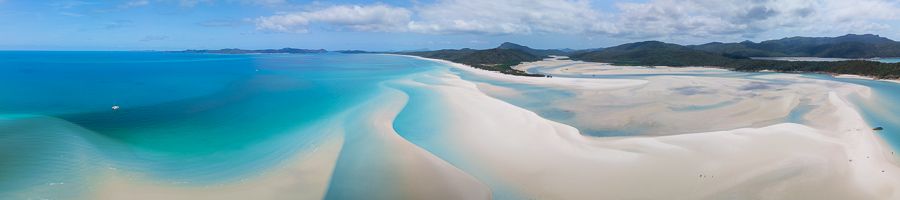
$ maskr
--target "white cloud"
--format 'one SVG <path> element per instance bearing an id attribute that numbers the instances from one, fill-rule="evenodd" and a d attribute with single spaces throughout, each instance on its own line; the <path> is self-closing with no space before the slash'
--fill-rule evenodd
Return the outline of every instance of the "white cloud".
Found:
<path id="1" fill-rule="evenodd" d="M 701 37 L 725 35 L 740 35 L 746 37 L 775 30 L 780 31 L 814 31 L 820 33 L 824 32 L 869 31 L 886 28 L 886 25 L 877 23 L 878 20 L 896 19 L 897 3 L 881 0 L 862 0 L 854 1 L 832 0 L 758 0 L 754 1 L 732 0 L 655 0 L 645 3 L 627 3 L 617 4 L 622 13 L 618 16 L 616 25 L 621 32 L 616 33 L 623 36 L 636 37 L 684 36 Z"/>
<path id="2" fill-rule="evenodd" d="M 740 37 L 745 38 L 775 31 L 830 33 L 862 32 L 889 29 L 889 25 L 883 22 L 898 19 L 899 2 L 892 0 L 859 0 L 855 1 L 831 0 L 655 0 L 642 3 L 616 3 L 617 12 L 605 13 L 595 9 L 591 2 L 582 0 L 439 0 L 429 4 L 419 4 L 410 8 L 396 7 L 384 4 L 364 5 L 338 5 L 315 10 L 279 14 L 255 19 L 257 28 L 261 30 L 292 32 L 305 32 L 313 25 L 320 24 L 344 30 L 361 31 L 381 31 L 429 33 L 516 34 L 555 33 L 601 35 L 628 38 L 692 37 L 698 38 L 714 37 Z"/>
<path id="3" fill-rule="evenodd" d="M 507 0 L 499 1 L 461 0 L 444 0 L 431 5 L 410 9 L 379 4 L 371 5 L 340 5 L 312 11 L 295 12 L 256 18 L 257 29 L 288 32 L 305 32 L 311 23 L 323 23 L 358 31 L 406 31 L 428 33 L 477 33 L 500 34 L 539 33 L 547 32 L 560 33 L 575 33 L 601 30 L 611 26 L 602 25 L 601 15 L 590 8 L 590 3 L 586 1 L 556 0 L 531 0 L 527 1 Z"/>
<path id="4" fill-rule="evenodd" d="M 576 1 L 568 0 L 494 0 L 490 1 L 476 0 L 444 0 L 431 5 L 427 5 L 417 9 L 419 19 L 409 24 L 410 31 L 434 33 L 452 33 L 456 32 L 473 33 L 505 34 L 536 33 L 548 32 L 555 33 L 578 33 L 593 30 L 604 26 L 595 26 L 604 22 L 602 15 L 597 11 L 591 8 L 590 2 L 581 0 Z"/>
<path id="5" fill-rule="evenodd" d="M 255 20 L 258 29 L 288 32 L 305 32 L 309 24 L 318 22 L 328 24 L 340 29 L 348 29 L 358 31 L 404 31 L 407 24 L 410 20 L 411 12 L 405 8 L 393 7 L 385 5 L 377 4 L 376 5 L 360 6 L 356 5 L 350 6 L 334 6 L 319 10 L 291 13 L 277 15 L 266 17 L 260 17 Z"/>

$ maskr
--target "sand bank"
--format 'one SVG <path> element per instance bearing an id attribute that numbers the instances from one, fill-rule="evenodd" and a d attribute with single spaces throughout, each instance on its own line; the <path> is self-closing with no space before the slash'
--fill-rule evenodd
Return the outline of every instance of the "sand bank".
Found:
<path id="1" fill-rule="evenodd" d="M 457 63 L 444 60 L 425 58 L 414 56 L 407 56 L 410 57 L 442 63 L 446 65 L 455 67 L 457 69 L 466 71 L 497 80 L 519 83 L 530 84 L 536 84 L 548 86 L 555 86 L 572 87 L 589 90 L 603 90 L 623 88 L 638 86 L 648 83 L 647 81 L 639 80 L 613 79 L 591 79 L 569 78 L 555 77 L 551 78 L 543 77 L 530 77 L 510 75 L 497 72 L 484 70 Z"/>
<path id="2" fill-rule="evenodd" d="M 875 80 L 882 81 L 891 82 L 900 84 L 900 80 L 882 79 L 878 79 L 870 77 L 857 75 L 843 74 L 839 74 L 841 75 L 836 75 L 833 77 L 838 78 L 857 79 L 871 80 Z"/>
<path id="3" fill-rule="evenodd" d="M 405 94 L 395 89 L 384 87 L 387 91 L 370 100 L 367 104 L 352 108 L 340 115 L 301 132 L 326 132 L 320 141 L 297 141 L 313 143 L 317 145 L 296 153 L 295 157 L 283 161 L 281 165 L 235 182 L 229 182 L 216 185 L 164 182 L 132 172 L 109 169 L 98 175 L 101 179 L 89 199 L 321 199 L 325 198 L 348 199 L 490 199 L 491 195 L 488 187 L 469 175 L 399 136 L 392 127 L 393 121 L 406 104 L 407 98 Z M 297 140 L 291 137 L 278 140 Z"/>
<path id="4" fill-rule="evenodd" d="M 714 73 L 727 73 L 731 71 L 717 68 L 701 67 L 691 67 L 645 66 L 618 66 L 607 63 L 600 63 L 577 61 L 565 59 L 567 57 L 550 57 L 552 58 L 534 62 L 529 62 L 514 66 L 513 68 L 524 71 L 537 71 L 546 74 L 588 75 L 631 75 L 654 74 L 691 74 Z"/>
<path id="5" fill-rule="evenodd" d="M 861 117 L 845 100 L 846 93 L 864 93 L 866 89 L 855 87 L 841 87 L 823 93 L 814 100 L 819 108 L 808 119 L 818 121 L 814 127 L 792 123 L 780 123 L 763 127 L 699 133 L 690 133 L 667 136 L 608 137 L 600 138 L 583 136 L 573 127 L 544 119 L 532 112 L 486 95 L 474 84 L 456 77 L 444 78 L 442 87 L 432 87 L 446 98 L 447 112 L 452 118 L 446 122 L 454 134 L 444 135 L 445 140 L 453 145 L 457 154 L 466 155 L 469 163 L 491 172 L 478 178 L 499 180 L 531 198 L 542 199 L 824 199 L 900 199 L 900 177 L 892 174 L 900 173 L 900 169 L 891 163 L 890 150 L 871 130 Z M 787 105 L 778 112 L 791 108 L 798 97 L 794 97 L 776 105 Z M 696 116 L 695 120 L 714 120 L 709 117 Z M 780 94 L 787 95 L 798 90 L 786 90 Z M 759 106 L 749 110 L 765 110 Z M 785 78 L 777 73 L 774 78 Z M 725 80 L 710 80 L 717 83 Z"/>
<path id="6" fill-rule="evenodd" d="M 392 128 L 393 121 L 409 99 L 402 91 L 392 89 L 358 109 L 370 111 L 357 113 L 351 119 L 325 123 L 320 131 L 334 132 L 312 150 L 301 153 L 270 172 L 238 182 L 221 185 L 191 187 L 174 183 L 160 183 L 126 172 L 108 171 L 103 174 L 94 199 L 179 199 L 317 199 L 333 195 L 337 198 L 367 196 L 373 199 L 484 199 L 491 197 L 489 188 L 510 188 L 526 198 L 541 199 L 895 199 L 900 198 L 900 170 L 890 162 L 890 149 L 873 134 L 860 116 L 845 100 L 846 94 L 866 92 L 864 88 L 835 85 L 828 90 L 817 89 L 811 85 L 832 83 L 810 82 L 771 94 L 756 91 L 752 96 L 766 97 L 736 103 L 733 108 L 716 108 L 714 112 L 676 116 L 661 120 L 670 123 L 680 117 L 711 123 L 725 114 L 754 113 L 729 118 L 720 122 L 748 120 L 761 116 L 782 115 L 801 101 L 815 102 L 818 107 L 806 118 L 817 123 L 811 126 L 792 123 L 780 123 L 753 128 L 663 136 L 597 137 L 584 136 L 574 127 L 545 119 L 533 112 L 486 95 L 476 84 L 448 74 L 396 81 L 435 92 L 447 118 L 440 139 L 466 164 L 450 163 L 407 141 Z M 499 80 L 584 91 L 581 97 L 604 97 L 607 101 L 631 95 L 638 99 L 680 92 L 666 91 L 683 86 L 701 86 L 719 90 L 747 86 L 748 82 L 725 79 L 666 78 L 639 80 L 574 79 L 517 77 L 475 70 L 471 72 Z M 728 98 L 686 96 L 672 101 L 687 105 L 692 102 L 718 102 Z M 665 112 L 626 110 L 617 114 L 644 113 L 630 117 L 651 116 L 647 113 L 665 116 Z M 769 79 L 790 79 L 790 76 L 774 74 Z M 637 88 L 648 88 L 644 92 L 626 93 Z M 336 180 L 333 174 L 354 178 Z M 811 89 L 810 94 L 791 94 Z M 463 70 L 474 70 L 465 66 L 453 65 Z M 630 107 L 643 109 L 643 104 Z M 492 180 L 486 186 L 483 180 Z M 343 192 L 356 192 L 346 196 Z"/>
<path id="7" fill-rule="evenodd" d="M 315 147 L 294 157 L 284 161 L 282 165 L 256 176 L 245 178 L 239 181 L 213 185 L 196 185 L 188 183 L 180 183 L 166 182 L 145 176 L 138 173 L 114 169 L 107 169 L 98 174 L 99 179 L 92 194 L 88 199 L 145 199 L 149 200 L 160 199 L 303 199 L 322 199 L 328 187 L 332 172 L 341 149 L 344 139 L 342 134 L 331 134 L 330 137 L 325 138 Z M 339 127 L 331 126 L 316 131 L 331 131 L 338 133 L 343 132 Z"/>
<path id="8" fill-rule="evenodd" d="M 724 198 L 769 199 L 894 199 L 899 197 L 900 176 L 889 175 L 900 171 L 882 156 L 886 150 L 871 133 L 860 117 L 839 98 L 831 94 L 836 130 L 855 130 L 850 132 L 820 130 L 797 124 L 780 124 L 764 127 L 658 137 L 593 138 L 582 136 L 572 127 L 543 119 L 534 113 L 483 95 L 474 85 L 460 80 L 458 88 L 441 88 L 445 94 L 454 118 L 447 123 L 458 123 L 447 140 L 461 147 L 458 153 L 471 156 L 472 160 L 492 172 L 493 179 L 501 179 L 531 197 L 541 199 L 662 199 L 676 197 L 687 199 L 720 199 Z"/>
<path id="9" fill-rule="evenodd" d="M 871 92 L 869 88 L 851 84 L 804 78 L 796 74 L 768 73 L 722 73 L 720 68 L 706 70 L 674 69 L 681 72 L 654 72 L 654 68 L 623 66 L 616 66 L 615 72 L 603 71 L 603 75 L 655 74 L 651 76 L 624 76 L 630 79 L 639 78 L 646 83 L 629 87 L 611 88 L 602 91 L 581 89 L 576 86 L 570 87 L 558 85 L 554 87 L 574 95 L 545 102 L 530 102 L 526 105 L 519 105 L 543 114 L 544 110 L 567 118 L 553 118 L 580 128 L 583 134 L 602 135 L 639 134 L 663 135 L 728 130 L 739 128 L 759 128 L 785 122 L 806 123 L 808 115 L 822 108 L 829 91 L 838 91 L 842 94 L 857 94 L 868 97 Z M 553 59 L 523 64 L 535 69 L 560 69 L 553 66 L 562 66 L 566 69 L 561 75 L 591 75 L 588 69 L 607 68 L 607 64 Z M 506 86 L 496 85 L 496 81 L 476 81 L 480 89 L 489 95 L 514 102 L 518 100 L 540 99 L 541 91 L 522 92 Z M 610 80 L 595 78 L 584 78 L 589 79 Z"/>

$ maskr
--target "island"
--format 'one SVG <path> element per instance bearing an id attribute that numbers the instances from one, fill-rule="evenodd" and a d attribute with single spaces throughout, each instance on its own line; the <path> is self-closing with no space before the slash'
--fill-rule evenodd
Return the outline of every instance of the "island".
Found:
<path id="1" fill-rule="evenodd" d="M 473 49 L 472 48 L 412 51 L 378 51 L 346 50 L 332 51 L 337 53 L 354 54 L 376 53 L 409 55 L 450 61 L 485 70 L 520 76 L 537 76 L 550 77 L 543 74 L 531 74 L 512 67 L 523 63 L 539 61 L 554 56 L 566 56 L 570 59 L 580 61 L 606 63 L 627 66 L 660 66 L 681 67 L 696 66 L 721 68 L 738 71 L 765 71 L 795 73 L 818 73 L 858 75 L 879 79 L 900 79 L 900 63 L 887 63 L 870 60 L 879 57 L 900 57 L 900 42 L 871 34 L 856 35 L 850 34 L 837 37 L 792 37 L 755 43 L 748 41 L 737 43 L 714 42 L 700 45 L 682 45 L 657 41 L 649 41 L 629 43 L 611 47 L 576 50 L 570 49 L 536 49 L 506 41 L 493 49 Z M 215 50 L 185 50 L 176 52 L 197 53 L 243 54 L 266 53 L 309 54 L 332 52 L 324 49 L 301 49 L 293 48 L 250 50 L 231 48 Z M 835 61 L 794 61 L 770 59 L 753 59 L 780 56 L 815 57 L 842 58 Z"/>
<path id="2" fill-rule="evenodd" d="M 495 48 L 482 50 L 468 49 L 448 49 L 432 51 L 400 52 L 386 52 L 438 59 L 469 65 L 476 68 L 521 76 L 547 76 L 539 74 L 531 74 L 510 67 L 525 62 L 532 62 L 546 58 L 550 55 L 568 56 L 573 60 L 607 63 L 629 66 L 663 66 L 680 67 L 695 66 L 723 68 L 738 71 L 765 71 L 799 73 L 819 73 L 859 75 L 880 79 L 900 79 L 900 63 L 885 63 L 864 59 L 876 57 L 900 57 L 900 42 L 871 34 L 857 35 L 850 34 L 837 37 L 793 37 L 756 43 L 747 41 L 739 43 L 727 43 L 715 42 L 702 45 L 691 45 L 687 46 L 657 41 L 648 41 L 631 43 L 605 48 L 579 50 L 563 49 L 533 49 L 525 46 L 507 42 Z M 821 56 L 850 59 L 837 61 L 792 61 L 761 59 L 754 59 L 750 57 L 771 57 L 774 56 Z"/>

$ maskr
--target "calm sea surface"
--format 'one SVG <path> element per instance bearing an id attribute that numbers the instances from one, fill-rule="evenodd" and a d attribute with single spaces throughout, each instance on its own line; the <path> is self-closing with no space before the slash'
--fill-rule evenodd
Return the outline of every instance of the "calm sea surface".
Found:
<path id="1" fill-rule="evenodd" d="M 492 187 L 495 197 L 515 198 L 517 194 L 490 180 L 489 176 L 465 163 L 464 155 L 455 155 L 439 136 L 442 122 L 448 119 L 441 95 L 410 82 L 430 84 L 440 75 L 453 73 L 473 81 L 485 81 L 434 62 L 399 56 L 361 54 L 269 55 L 234 55 L 146 52 L 80 52 L 0 51 L 0 199 L 40 198 L 67 199 L 90 191 L 97 174 L 104 170 L 127 171 L 167 182 L 191 185 L 206 185 L 234 181 L 262 173 L 301 152 L 314 151 L 331 133 L 328 125 L 343 129 L 344 143 L 332 176 L 327 199 L 400 198 L 404 188 L 393 188 L 390 181 L 404 177 L 387 160 L 398 159 L 386 148 L 372 141 L 379 139 L 365 125 L 374 119 L 366 111 L 380 108 L 373 101 L 401 93 L 408 101 L 394 119 L 393 128 L 401 137 L 473 175 Z M 900 84 L 809 75 L 812 77 L 872 86 L 875 95 L 872 100 L 854 100 L 870 124 L 886 128 L 881 134 L 893 144 L 900 146 Z M 518 89 L 533 99 L 504 99 L 516 105 L 533 110 L 550 119 L 566 122 L 570 114 L 548 106 L 546 102 L 573 97 L 571 92 L 520 84 L 492 82 L 499 85 Z M 630 130 L 583 130 L 587 134 L 601 136 L 639 134 Z M 709 76 L 753 78 L 754 74 L 728 72 Z M 639 76 L 613 76 L 603 78 L 646 78 Z"/>

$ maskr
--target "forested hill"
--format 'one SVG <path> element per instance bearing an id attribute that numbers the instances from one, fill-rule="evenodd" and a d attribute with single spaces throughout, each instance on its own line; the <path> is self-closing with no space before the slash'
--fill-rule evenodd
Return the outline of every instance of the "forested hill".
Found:
<path id="1" fill-rule="evenodd" d="M 717 54 L 727 54 L 748 57 L 818 57 L 841 58 L 864 58 L 887 57 L 900 57 L 900 42 L 894 41 L 890 39 L 870 34 L 857 35 L 852 34 L 836 37 L 792 37 L 775 40 L 770 40 L 757 43 L 746 41 L 738 43 L 726 43 L 716 42 L 699 45 L 692 45 L 687 47 L 694 49 Z"/>
<path id="2" fill-rule="evenodd" d="M 569 56 L 573 59 L 588 61 L 612 63 L 620 65 L 664 66 L 711 66 L 730 61 L 730 59 L 717 54 L 696 50 L 679 45 L 654 41 L 646 41 L 644 42 L 630 43 L 595 51 L 576 53 Z"/>
<path id="3" fill-rule="evenodd" d="M 885 63 L 859 60 L 832 62 L 808 62 L 765 60 L 754 60 L 741 55 L 726 53 L 719 54 L 674 44 L 651 41 L 620 45 L 600 50 L 574 54 L 570 56 L 573 60 L 579 60 L 591 62 L 601 62 L 622 65 L 655 66 L 710 66 L 719 67 L 742 71 L 754 71 L 769 70 L 783 72 L 820 72 L 829 73 L 852 74 L 889 79 L 895 79 L 900 78 L 900 63 Z"/>
<path id="4" fill-rule="evenodd" d="M 519 50 L 523 52 L 538 56 L 542 56 L 557 55 L 562 56 L 567 55 L 570 53 L 567 51 L 555 49 L 535 49 L 525 46 L 509 42 L 505 42 L 496 48 L 499 49 L 508 49 Z"/>
<path id="5" fill-rule="evenodd" d="M 528 76 L 543 76 L 529 74 L 525 72 L 513 69 L 512 66 L 525 62 L 539 61 L 546 57 L 553 50 L 537 50 L 511 43 L 505 43 L 497 48 L 480 50 L 468 49 L 450 49 L 431 51 L 405 52 L 398 54 L 412 55 L 430 58 L 446 60 L 453 62 L 465 64 L 477 68 L 509 74 Z"/>

